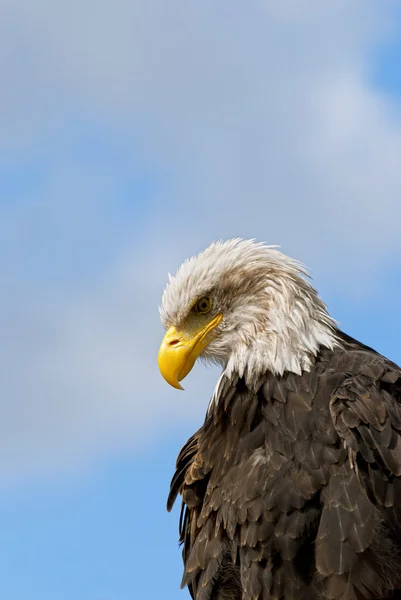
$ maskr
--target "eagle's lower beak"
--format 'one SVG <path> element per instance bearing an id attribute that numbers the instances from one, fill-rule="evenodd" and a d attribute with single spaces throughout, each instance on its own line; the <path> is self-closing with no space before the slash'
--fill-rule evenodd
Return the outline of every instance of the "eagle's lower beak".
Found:
<path id="1" fill-rule="evenodd" d="M 175 327 L 170 327 L 164 337 L 158 353 L 158 363 L 160 371 L 165 380 L 172 386 L 178 389 L 183 389 L 179 382 L 186 377 L 191 370 L 197 358 L 215 336 L 211 332 L 218 326 L 222 319 L 222 315 L 218 314 L 205 326 L 197 330 L 187 331 L 183 330 L 178 331 Z"/>

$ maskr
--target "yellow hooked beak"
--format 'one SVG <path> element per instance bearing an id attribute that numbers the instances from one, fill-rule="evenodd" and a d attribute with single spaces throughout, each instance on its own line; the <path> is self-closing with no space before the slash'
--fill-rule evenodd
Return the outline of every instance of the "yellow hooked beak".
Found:
<path id="1" fill-rule="evenodd" d="M 222 315 L 219 314 L 203 327 L 197 330 L 185 331 L 178 331 L 173 326 L 169 328 L 164 337 L 158 353 L 158 363 L 160 371 L 165 380 L 172 386 L 178 389 L 183 389 L 179 382 L 186 377 L 191 370 L 197 358 L 215 336 L 211 332 L 218 326 L 222 319 Z"/>

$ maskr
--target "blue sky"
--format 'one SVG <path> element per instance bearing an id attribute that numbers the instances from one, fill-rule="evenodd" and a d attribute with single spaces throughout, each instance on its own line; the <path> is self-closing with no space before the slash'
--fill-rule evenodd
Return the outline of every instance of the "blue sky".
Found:
<path id="1" fill-rule="evenodd" d="M 216 238 L 254 237 L 276 245 L 307 264 L 325 301 L 344 329 L 401 364 L 400 338 L 401 250 L 399 227 L 401 216 L 401 16 L 395 1 L 343 0 L 334 3 L 258 0 L 241 1 L 119 0 L 113 4 L 88 0 L 63 3 L 44 0 L 28 3 L 5 0 L 0 5 L 0 269 L 0 384 L 0 595 L 8 600 L 108 600 L 189 598 L 186 591 L 180 592 L 181 561 L 177 543 L 178 506 L 172 515 L 165 513 L 165 502 L 177 452 L 201 422 L 219 371 L 198 366 L 186 381 L 184 394 L 167 387 L 157 371 L 156 356 L 162 333 L 157 309 L 168 272 Z"/>

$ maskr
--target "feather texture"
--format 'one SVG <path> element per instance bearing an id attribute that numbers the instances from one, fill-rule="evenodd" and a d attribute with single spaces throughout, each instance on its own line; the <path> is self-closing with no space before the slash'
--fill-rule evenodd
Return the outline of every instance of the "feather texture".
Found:
<path id="1" fill-rule="evenodd" d="M 401 598 L 401 369 L 370 349 L 342 333 L 336 348 L 321 348 L 311 369 L 299 375 L 289 372 L 279 375 L 265 373 L 256 386 L 248 386 L 244 378 L 223 375 L 210 405 L 205 422 L 180 453 L 168 500 L 169 511 L 179 493 L 183 500 L 180 536 L 183 547 L 184 570 L 183 585 L 188 587 L 194 600 L 358 600 L 378 598 Z"/>

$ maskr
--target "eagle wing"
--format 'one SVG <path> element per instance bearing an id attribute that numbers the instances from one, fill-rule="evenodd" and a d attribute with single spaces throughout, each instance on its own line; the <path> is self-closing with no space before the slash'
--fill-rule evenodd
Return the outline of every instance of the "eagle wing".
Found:
<path id="1" fill-rule="evenodd" d="M 317 539 L 317 569 L 326 576 L 339 573 L 345 574 L 356 568 L 357 555 L 366 551 L 373 543 L 377 545 L 376 556 L 382 556 L 382 562 L 388 570 L 398 567 L 393 558 L 394 551 L 401 539 L 401 369 L 379 355 L 370 355 L 370 360 L 359 364 L 359 373 L 349 374 L 331 396 L 329 407 L 334 427 L 348 452 L 349 468 L 335 476 L 321 494 L 324 504 Z M 374 568 L 353 578 L 367 588 L 374 590 L 379 577 L 373 576 Z M 390 581 L 393 574 L 388 572 L 387 576 Z M 383 523 L 387 523 L 386 529 L 381 528 Z M 379 561 L 375 560 L 375 569 Z"/>
<path id="2" fill-rule="evenodd" d="M 378 379 L 375 372 L 370 373 L 365 368 L 365 373 L 348 377 L 333 394 L 330 401 L 330 411 L 335 428 L 348 450 L 351 463 L 356 470 L 362 469 L 361 476 L 366 478 L 370 489 L 378 505 L 387 508 L 394 506 L 394 485 L 401 493 L 401 372 L 398 368 L 387 367 Z"/>
<path id="3" fill-rule="evenodd" d="M 176 464 L 176 470 L 170 486 L 170 491 L 167 502 L 167 510 L 170 512 L 179 493 L 183 494 L 183 500 L 181 505 L 181 509 L 179 527 L 179 540 L 183 547 L 182 554 L 185 565 L 192 546 L 198 532 L 196 522 L 200 511 L 203 495 L 200 490 L 197 495 L 197 482 L 200 486 L 203 479 L 202 473 L 197 474 L 197 467 L 196 456 L 199 450 L 199 430 L 188 441 L 182 449 L 178 456 Z M 185 572 L 181 587 L 187 585 L 192 598 L 195 598 L 196 590 L 196 581 L 185 581 Z"/>

